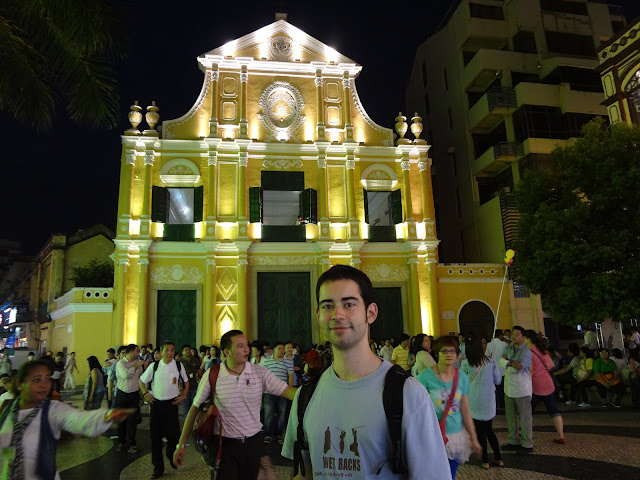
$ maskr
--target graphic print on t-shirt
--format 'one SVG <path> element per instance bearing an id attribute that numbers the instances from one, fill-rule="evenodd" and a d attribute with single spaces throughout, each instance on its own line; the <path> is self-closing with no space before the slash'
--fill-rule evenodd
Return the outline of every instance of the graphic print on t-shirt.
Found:
<path id="1" fill-rule="evenodd" d="M 345 454 L 345 438 L 349 432 L 337 427 L 334 427 L 339 438 L 339 442 L 336 446 L 332 441 L 332 428 L 328 425 L 324 432 L 324 448 L 323 465 L 325 469 L 330 469 L 343 472 L 356 471 L 360 471 L 361 467 L 360 458 L 350 458 L 348 452 L 346 457 Z M 360 457 L 358 438 L 358 429 L 365 427 L 363 426 L 350 428 L 352 441 L 349 445 L 349 450 L 352 456 Z"/>

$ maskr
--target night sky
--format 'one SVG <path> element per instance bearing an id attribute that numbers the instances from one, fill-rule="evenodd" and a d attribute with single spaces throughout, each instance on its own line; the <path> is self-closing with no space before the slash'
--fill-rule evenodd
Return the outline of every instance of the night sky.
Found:
<path id="1" fill-rule="evenodd" d="M 95 131 L 78 128 L 69 122 L 61 111 L 49 133 L 40 134 L 0 113 L 2 164 L 0 183 L 2 190 L 0 237 L 21 242 L 24 253 L 35 254 L 53 233 L 71 233 L 101 222 L 113 229 L 116 219 L 121 146 L 120 135 L 130 126 L 127 120 L 128 107 L 137 99 L 143 108 L 155 100 L 160 109 L 161 121 L 176 118 L 187 112 L 196 100 L 203 82 L 203 75 L 197 64 L 197 56 L 273 22 L 277 11 L 286 11 L 290 23 L 362 65 L 363 69 L 355 84 L 365 109 L 376 123 L 392 129 L 397 112 L 404 109 L 404 88 L 411 69 L 416 47 L 434 31 L 449 9 L 453 0 L 423 0 L 382 4 L 370 1 L 338 2 L 273 1 L 253 2 L 222 2 L 210 0 L 192 0 L 172 1 L 158 0 L 154 2 L 128 2 L 124 20 L 130 37 L 128 57 L 117 65 L 120 99 L 120 125 L 109 131 Z M 640 16 L 640 3 L 636 0 L 621 0 L 613 3 L 623 4 L 628 17 Z"/>

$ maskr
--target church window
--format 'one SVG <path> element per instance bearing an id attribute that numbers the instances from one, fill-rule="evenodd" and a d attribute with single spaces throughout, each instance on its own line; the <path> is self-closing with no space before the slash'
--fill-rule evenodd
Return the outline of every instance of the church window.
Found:
<path id="1" fill-rule="evenodd" d="M 364 188 L 363 195 L 364 201 L 365 221 L 369 226 L 369 241 L 396 241 L 395 229 L 395 225 L 403 222 L 402 203 L 402 191 L 399 189 L 392 191 L 368 191 Z"/>
<path id="2" fill-rule="evenodd" d="M 152 195 L 152 221 L 164 224 L 164 234 L 163 239 L 169 241 L 195 241 L 195 223 L 203 220 L 203 186 L 182 188 L 165 188 L 154 185 Z"/>
<path id="3" fill-rule="evenodd" d="M 262 241 L 306 241 L 306 230 L 304 226 L 308 223 L 317 224 L 317 191 L 310 188 L 304 189 L 304 172 L 282 172 L 262 171 L 262 186 L 249 188 L 249 209 L 250 223 L 262 223 Z"/>

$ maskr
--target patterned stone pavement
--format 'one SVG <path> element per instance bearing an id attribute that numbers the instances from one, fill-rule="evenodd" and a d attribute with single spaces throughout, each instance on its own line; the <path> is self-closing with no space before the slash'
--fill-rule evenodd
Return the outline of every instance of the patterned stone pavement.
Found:
<path id="1" fill-rule="evenodd" d="M 627 407 L 620 409 L 604 408 L 594 401 L 591 408 L 584 409 L 562 405 L 567 445 L 558 445 L 551 442 L 555 435 L 551 420 L 541 407 L 534 417 L 534 455 L 524 456 L 503 453 L 505 468 L 492 467 L 488 470 L 482 469 L 477 461 L 461 466 L 457 478 L 461 480 L 503 479 L 507 480 L 536 479 L 546 480 L 583 479 L 632 480 L 640 477 L 640 457 L 638 448 L 640 436 L 640 410 Z M 139 480 L 148 478 L 152 472 L 149 435 L 148 418 L 143 409 L 143 422 L 138 429 L 138 454 L 118 453 L 113 448 L 115 428 L 95 439 L 67 438 L 61 441 L 58 450 L 58 464 L 62 480 Z M 265 454 L 260 479 L 292 479 L 292 462 L 280 456 L 280 447 L 276 442 L 265 446 Z M 166 461 L 164 479 L 206 480 L 210 478 L 209 471 L 194 449 L 189 449 L 185 465 L 178 470 L 172 470 Z M 506 440 L 506 422 L 504 416 L 498 415 L 494 421 L 494 428 L 502 445 Z M 77 406 L 81 403 L 81 394 L 74 392 L 65 392 L 62 399 Z M 631 400 L 627 397 L 623 403 L 628 406 Z"/>

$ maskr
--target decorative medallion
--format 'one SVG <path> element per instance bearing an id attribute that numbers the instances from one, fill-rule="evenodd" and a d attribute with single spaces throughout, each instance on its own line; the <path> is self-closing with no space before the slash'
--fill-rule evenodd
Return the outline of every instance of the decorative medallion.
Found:
<path id="1" fill-rule="evenodd" d="M 290 38 L 282 36 L 278 36 L 269 38 L 268 43 L 269 60 L 288 62 L 293 60 L 293 49 L 294 45 L 292 40 Z"/>
<path id="2" fill-rule="evenodd" d="M 368 265 L 362 269 L 369 277 L 373 281 L 406 281 L 409 277 L 407 268 L 403 265 L 397 265 L 380 264 L 376 265 Z"/>
<path id="3" fill-rule="evenodd" d="M 153 268 L 152 267 L 151 278 L 154 283 L 165 284 L 179 283 L 180 284 L 193 284 L 202 283 L 204 276 L 202 270 L 196 267 L 184 267 L 178 263 L 171 266 L 164 266 Z"/>
<path id="4" fill-rule="evenodd" d="M 262 166 L 264 170 L 301 170 L 303 167 L 303 163 L 301 159 L 297 158 L 298 159 L 264 159 Z"/>
<path id="5" fill-rule="evenodd" d="M 317 261 L 315 256 L 308 255 L 288 256 L 285 255 L 279 256 L 268 255 L 270 256 L 257 256 L 251 257 L 251 265 L 275 265 L 279 266 L 296 265 L 316 265 Z"/>
<path id="6" fill-rule="evenodd" d="M 305 117 L 300 113 L 304 107 L 304 103 L 302 95 L 299 90 L 287 82 L 277 81 L 266 87 L 260 96 L 259 103 L 262 113 L 258 114 L 260 121 L 269 133 L 268 138 L 280 141 L 286 141 L 293 137 L 293 134 L 303 125 Z"/>

